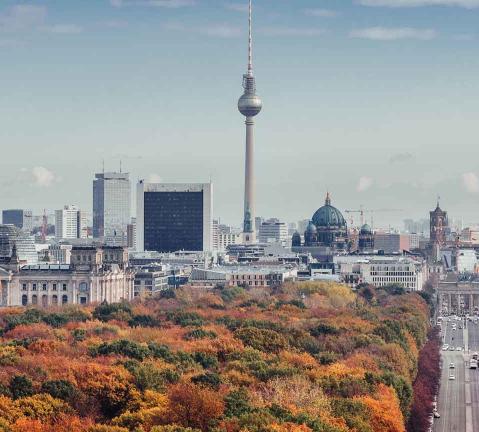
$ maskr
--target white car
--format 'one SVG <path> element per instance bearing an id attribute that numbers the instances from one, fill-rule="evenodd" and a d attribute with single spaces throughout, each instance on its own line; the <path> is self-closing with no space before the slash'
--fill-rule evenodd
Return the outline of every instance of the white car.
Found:
<path id="1" fill-rule="evenodd" d="M 455 364 L 454 363 L 450 363 L 449 367 L 450 369 L 454 369 L 455 368 Z"/>
<path id="2" fill-rule="evenodd" d="M 443 351 L 447 351 L 449 349 L 449 345 L 448 344 L 444 344 L 442 348 Z"/>

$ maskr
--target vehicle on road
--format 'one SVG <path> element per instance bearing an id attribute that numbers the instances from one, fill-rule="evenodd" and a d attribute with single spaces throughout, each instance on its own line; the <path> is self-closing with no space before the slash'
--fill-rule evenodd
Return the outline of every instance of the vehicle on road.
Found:
<path id="1" fill-rule="evenodd" d="M 477 369 L 478 365 L 478 361 L 475 359 L 471 359 L 470 362 L 470 366 L 469 364 L 470 369 Z"/>
<path id="2" fill-rule="evenodd" d="M 456 351 L 462 351 L 462 347 L 458 347 L 457 346 Z"/>
<path id="3" fill-rule="evenodd" d="M 449 351 L 455 351 L 455 347 L 451 346 L 449 347 Z"/>
<path id="4" fill-rule="evenodd" d="M 451 362 L 449 366 L 450 369 L 454 369 L 455 368 L 455 364 Z"/>
<path id="5" fill-rule="evenodd" d="M 477 360 L 475 361 L 479 360 L 479 353 L 475 352 L 472 354 L 472 359 Z"/>
<path id="6" fill-rule="evenodd" d="M 436 410 L 438 409 L 434 409 L 433 414 L 434 418 L 440 418 L 440 415 L 438 411 Z"/>
<path id="7" fill-rule="evenodd" d="M 442 348 L 443 351 L 447 351 L 449 349 L 449 345 L 448 344 L 444 344 Z"/>
<path id="8" fill-rule="evenodd" d="M 454 369 L 450 369 L 449 372 L 449 380 L 455 380 L 455 373 Z"/>

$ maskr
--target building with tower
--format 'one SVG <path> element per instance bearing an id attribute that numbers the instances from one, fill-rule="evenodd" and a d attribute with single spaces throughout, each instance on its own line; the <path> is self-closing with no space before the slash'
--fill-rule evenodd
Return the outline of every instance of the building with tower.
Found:
<path id="1" fill-rule="evenodd" d="M 331 198 L 329 193 L 327 193 L 324 206 L 320 207 L 313 215 L 304 233 L 304 247 L 308 248 L 321 247 L 325 247 L 335 251 L 345 251 L 349 249 L 347 224 L 341 212 L 331 204 Z M 292 246 L 297 249 L 300 241 L 300 237 L 299 233 L 294 233 L 292 240 Z"/>
<path id="2" fill-rule="evenodd" d="M 238 108 L 241 114 L 245 116 L 246 132 L 245 172 L 244 220 L 243 225 L 243 240 L 245 244 L 252 244 L 256 243 L 255 215 L 255 190 L 254 167 L 254 117 L 259 114 L 262 108 L 262 101 L 256 93 L 256 87 L 255 78 L 253 73 L 252 52 L 252 2 L 249 0 L 249 31 L 248 62 L 247 73 L 243 75 L 243 84 L 244 92 L 238 102 Z"/>
<path id="3" fill-rule="evenodd" d="M 359 232 L 358 248 L 360 252 L 373 251 L 374 249 L 374 235 L 372 229 L 368 224 L 364 224 L 361 228 Z"/>
<path id="4" fill-rule="evenodd" d="M 436 245 L 440 247 L 444 245 L 446 241 L 446 233 L 448 226 L 448 221 L 447 212 L 443 211 L 440 207 L 438 199 L 436 209 L 430 212 L 430 243 L 432 246 Z"/>

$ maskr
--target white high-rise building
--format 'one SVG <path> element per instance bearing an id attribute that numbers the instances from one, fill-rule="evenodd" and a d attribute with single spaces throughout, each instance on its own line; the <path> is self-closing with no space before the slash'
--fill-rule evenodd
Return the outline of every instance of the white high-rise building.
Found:
<path id="1" fill-rule="evenodd" d="M 64 208 L 55 212 L 55 235 L 57 239 L 70 239 L 87 238 L 86 214 L 77 207 L 73 205 L 66 205 Z"/>
<path id="2" fill-rule="evenodd" d="M 287 224 L 278 220 L 273 218 L 265 221 L 260 225 L 259 230 L 259 239 L 260 243 L 280 243 L 284 245 L 288 242 L 288 228 Z"/>
<path id="3" fill-rule="evenodd" d="M 165 252 L 186 251 L 211 251 L 213 246 L 213 237 L 212 233 L 213 195 L 211 183 L 171 184 L 163 183 L 147 183 L 140 181 L 137 186 L 137 251 L 156 251 L 161 253 Z"/>
<path id="4" fill-rule="evenodd" d="M 96 174 L 93 183 L 93 237 L 102 240 L 109 245 L 125 246 L 127 243 L 127 227 L 131 219 L 131 185 L 128 173 L 117 173 L 109 172 L 105 173 Z"/>

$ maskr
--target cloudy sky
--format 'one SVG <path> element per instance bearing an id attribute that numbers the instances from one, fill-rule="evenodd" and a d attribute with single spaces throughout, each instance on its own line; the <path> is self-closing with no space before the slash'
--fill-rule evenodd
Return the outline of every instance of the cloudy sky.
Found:
<path id="1" fill-rule="evenodd" d="M 264 101 L 264 110 L 257 119 L 257 143 L 256 154 L 258 214 L 292 221 L 307 218 L 322 204 L 327 188 L 332 192 L 333 202 L 338 208 L 402 209 L 398 212 L 377 214 L 376 223 L 396 224 L 404 218 L 426 216 L 439 195 L 452 216 L 463 217 L 466 223 L 479 222 L 479 108 L 479 0 L 255 0 L 255 68 L 258 90 Z M 107 169 L 118 169 L 120 160 L 135 182 L 140 178 L 177 182 L 213 181 L 215 189 L 215 212 L 224 222 L 239 223 L 242 218 L 244 125 L 236 105 L 246 64 L 246 3 L 242 0 L 51 0 L 23 2 L 4 0 L 0 1 L 0 208 L 22 207 L 54 209 L 71 202 L 91 211 L 91 182 L 94 172 L 101 170 L 103 158 Z"/>

